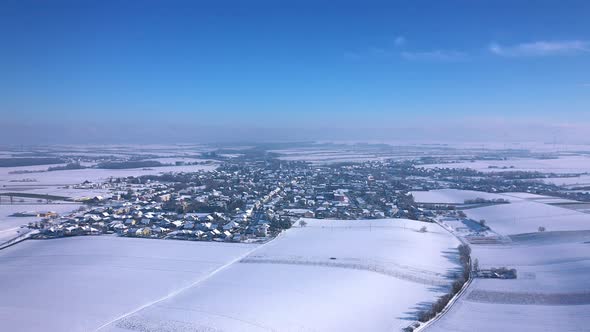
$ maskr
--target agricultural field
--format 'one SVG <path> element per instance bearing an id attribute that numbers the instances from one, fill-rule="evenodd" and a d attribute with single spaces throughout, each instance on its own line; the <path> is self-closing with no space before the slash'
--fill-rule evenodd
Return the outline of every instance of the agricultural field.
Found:
<path id="1" fill-rule="evenodd" d="M 463 204 L 467 200 L 473 200 L 479 198 L 487 200 L 503 199 L 510 201 L 511 197 L 506 197 L 505 195 L 469 190 L 445 189 L 438 189 L 440 190 L 420 191 L 411 191 L 415 201 L 421 203 L 459 204 Z"/>
<path id="2" fill-rule="evenodd" d="M 484 246 L 474 244 L 472 256 L 478 259 L 481 268 L 505 266 L 518 269 L 518 278 L 513 280 L 487 279 L 475 279 L 468 289 L 450 310 L 441 318 L 424 330 L 429 332 L 446 331 L 487 331 L 510 330 L 545 331 L 586 331 L 590 317 L 590 285 L 587 280 L 590 269 L 590 232 L 552 232 L 512 237 L 512 244 Z"/>
<path id="3" fill-rule="evenodd" d="M 512 158 L 505 160 L 477 160 L 465 162 L 448 163 L 440 164 L 431 164 L 423 165 L 424 168 L 468 168 L 483 172 L 523 171 L 561 174 L 584 173 L 590 172 L 590 156 L 584 155 L 567 155 L 552 159 L 520 158 Z"/>
<path id="4" fill-rule="evenodd" d="M 470 218 L 476 220 L 485 219 L 487 225 L 500 234 L 507 235 L 526 233 L 533 233 L 538 231 L 540 227 L 544 227 L 546 231 L 563 231 L 586 230 L 590 229 L 590 214 L 543 203 L 525 200 L 521 200 L 506 204 L 490 206 L 465 210 L 466 215 Z"/>
<path id="5" fill-rule="evenodd" d="M 489 200 L 502 199 L 509 201 L 509 204 L 493 204 L 481 207 L 467 208 L 463 211 L 467 217 L 475 221 L 485 220 L 486 224 L 494 231 L 502 235 L 507 235 L 538 232 L 539 227 L 543 227 L 548 231 L 562 231 L 585 230 L 590 229 L 590 215 L 572 208 L 561 207 L 562 204 L 572 204 L 575 208 L 578 202 L 565 199 L 527 193 L 504 193 L 498 194 L 466 190 L 442 189 L 429 191 L 411 191 L 417 202 L 424 203 L 440 203 L 460 205 L 464 204 L 465 200 L 471 200 L 477 198 L 481 198 Z"/>
<path id="6" fill-rule="evenodd" d="M 205 278 L 219 269 L 255 249 L 257 245 L 207 242 L 193 242 L 166 240 L 151 240 L 123 238 L 112 236 L 89 236 L 47 240 L 28 240 L 0 251 L 0 282 L 2 289 L 0 300 L 0 331 L 92 331 L 104 324 L 138 308 L 178 293 Z"/>
<path id="7" fill-rule="evenodd" d="M 6 170 L 1 170 L 6 173 L 1 176 L 0 181 L 0 189 L 4 186 L 13 186 L 20 184 L 30 186 L 45 186 L 49 185 L 56 186 L 60 186 L 78 184 L 85 181 L 96 182 L 100 182 L 105 181 L 111 178 L 148 175 L 155 175 L 168 172 L 196 172 L 200 170 L 212 170 L 217 167 L 214 165 L 186 165 L 182 166 L 168 166 L 141 168 L 121 169 L 100 169 L 90 168 L 86 169 L 64 170 L 45 172 L 20 174 L 10 173 L 11 171 L 20 170 L 28 170 L 32 167 L 17 167 Z M 16 182 L 24 179 L 30 179 L 34 181 L 25 183 L 21 182 Z"/>
<path id="8" fill-rule="evenodd" d="M 47 330 L 90 331 L 207 331 L 230 330 L 251 331 L 354 330 L 365 329 L 376 331 L 400 330 L 416 320 L 416 312 L 448 291 L 456 273 L 460 271 L 456 247 L 459 243 L 452 235 L 437 225 L 402 219 L 342 221 L 336 220 L 329 221 L 306 219 L 307 226 L 294 226 L 271 241 L 260 245 L 205 242 L 133 239 L 110 236 L 93 236 L 46 240 L 29 240 L 0 251 L 0 282 L 6 290 L 0 300 L 0 330 L 37 331 L 41 326 Z M 24 319 L 33 314 L 37 319 Z M 359 321 L 358 314 L 367 318 Z M 426 224 L 425 232 L 418 231 Z"/>
<path id="9" fill-rule="evenodd" d="M 413 322 L 420 304 L 430 303 L 448 290 L 453 275 L 458 269 L 456 247 L 460 242 L 436 224 L 428 224 L 426 233 L 417 232 L 424 223 L 404 219 L 343 221 L 337 220 L 329 221 L 307 219 L 307 227 L 295 227 L 208 279 L 175 296 L 126 316 L 103 329 L 107 331 L 221 331 L 272 331 L 356 331 L 360 330 L 379 331 L 400 330 Z"/>
<path id="10" fill-rule="evenodd" d="M 477 260 L 480 269 L 506 267 L 517 271 L 517 279 L 488 279 L 476 278 L 445 314 L 436 319 L 420 331 L 487 331 L 510 330 L 543 331 L 586 331 L 590 315 L 590 283 L 586 280 L 590 270 L 590 215 L 577 210 L 562 208 L 563 200 L 529 193 L 507 193 L 500 195 L 510 198 L 510 203 L 467 209 L 463 210 L 469 219 L 441 218 L 440 222 L 456 234 L 471 242 L 473 235 L 502 239 L 494 244 L 471 243 L 472 260 Z M 477 223 L 480 219 L 485 219 L 486 230 Z M 544 231 L 538 231 L 542 225 Z"/>

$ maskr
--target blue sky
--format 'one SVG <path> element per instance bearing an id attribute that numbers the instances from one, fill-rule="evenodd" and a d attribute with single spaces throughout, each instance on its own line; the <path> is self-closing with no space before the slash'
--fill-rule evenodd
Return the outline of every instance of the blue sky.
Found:
<path id="1" fill-rule="evenodd" d="M 358 128 L 366 130 L 368 140 L 372 130 L 398 132 L 440 133 L 427 138 L 438 139 L 457 131 L 478 133 L 493 125 L 494 132 L 536 127 L 534 139 L 545 139 L 538 133 L 551 132 L 567 137 L 590 130 L 590 1 L 577 1 L 165 1 L 4 1 L 0 6 L 0 110 L 3 119 L 0 138 L 11 143 L 59 138 L 84 140 L 91 128 L 94 142 L 104 135 L 136 140 L 163 128 L 193 134 L 164 136 L 178 140 L 203 139 L 196 132 L 231 136 L 238 127 L 240 133 L 269 133 L 269 138 L 298 138 L 281 132 L 306 128 L 312 137 L 342 139 L 342 131 Z M 526 132 L 513 139 L 528 139 Z M 120 131 L 131 126 L 140 128 Z"/>

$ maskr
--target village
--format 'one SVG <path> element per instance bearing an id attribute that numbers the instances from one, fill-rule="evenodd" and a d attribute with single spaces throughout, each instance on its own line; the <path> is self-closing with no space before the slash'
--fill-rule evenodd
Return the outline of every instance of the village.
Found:
<path id="1" fill-rule="evenodd" d="M 237 161 L 225 164 L 213 172 L 186 173 L 112 179 L 107 183 L 98 184 L 82 183 L 76 188 L 109 188 L 112 195 L 108 197 L 97 196 L 84 202 L 87 204 L 74 213 L 64 216 L 49 214 L 39 221 L 28 226 L 39 231 L 36 237 L 45 238 L 82 235 L 115 234 L 122 236 L 194 240 L 243 242 L 263 241 L 294 224 L 300 218 L 324 218 L 363 219 L 407 216 L 415 219 L 419 217 L 425 218 L 412 203 L 408 192 L 376 180 L 363 169 L 349 168 L 335 172 L 332 168 L 318 169 L 301 162 L 282 162 L 272 161 Z"/>
<path id="2" fill-rule="evenodd" d="M 51 212 L 43 214 L 40 221 L 29 224 L 29 228 L 39 231 L 34 237 L 43 238 L 84 235 L 115 234 L 120 236 L 210 241 L 247 242 L 265 241 L 304 218 L 353 220 L 360 219 L 403 218 L 432 222 L 437 212 L 454 209 L 454 205 L 415 203 L 410 191 L 449 188 L 495 192 L 522 191 L 570 198 L 575 193 L 577 200 L 588 200 L 587 194 L 564 192 L 561 188 L 545 183 L 526 180 L 528 174 L 507 172 L 483 178 L 476 171 L 444 168 L 426 169 L 416 167 L 420 162 L 373 161 L 324 165 L 314 165 L 300 161 L 286 161 L 259 155 L 225 160 L 216 170 L 119 178 L 112 178 L 106 183 L 85 182 L 73 187 L 80 189 L 109 189 L 110 195 L 92 197 L 84 201 L 85 205 L 73 213 L 60 216 Z M 501 204 L 506 202 L 481 200 L 469 204 Z"/>

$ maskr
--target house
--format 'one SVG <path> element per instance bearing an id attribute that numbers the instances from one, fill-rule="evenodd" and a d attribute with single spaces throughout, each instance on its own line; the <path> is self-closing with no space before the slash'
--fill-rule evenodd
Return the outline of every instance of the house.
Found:
<path id="1" fill-rule="evenodd" d="M 209 230 L 213 229 L 213 224 L 211 222 L 207 222 L 205 223 L 201 223 L 200 225 L 200 229 L 205 230 Z"/>
<path id="2" fill-rule="evenodd" d="M 238 223 L 234 221 L 231 221 L 222 227 L 226 231 L 232 230 L 233 229 L 239 227 L 239 225 Z"/>
<path id="3" fill-rule="evenodd" d="M 234 242 L 241 242 L 242 240 L 242 235 L 239 233 L 237 233 L 233 235 L 232 240 Z"/>
<path id="4" fill-rule="evenodd" d="M 102 233 L 97 229 L 93 227 L 87 226 L 82 226 L 81 228 L 84 234 L 89 235 L 98 235 Z"/>
<path id="5" fill-rule="evenodd" d="M 255 235 L 259 237 L 267 237 L 269 232 L 270 225 L 265 223 L 257 226 L 256 227 Z"/>
<path id="6" fill-rule="evenodd" d="M 119 233 L 123 232 L 126 228 L 127 230 L 127 226 L 123 225 L 125 224 L 118 223 L 120 224 L 115 224 L 117 225 L 112 226 L 113 230 L 114 230 Z"/>
<path id="7" fill-rule="evenodd" d="M 168 229 L 161 227 L 153 225 L 151 229 L 152 234 L 162 234 L 168 231 Z"/>
<path id="8" fill-rule="evenodd" d="M 135 235 L 138 236 L 146 237 L 151 235 L 152 233 L 151 229 L 148 227 L 143 227 L 145 228 L 140 228 L 136 230 Z"/>
<path id="9" fill-rule="evenodd" d="M 171 198 L 171 194 L 164 194 L 159 196 L 155 199 L 159 202 L 166 202 L 170 201 Z"/>
<path id="10" fill-rule="evenodd" d="M 64 234 L 67 235 L 71 236 L 76 235 L 80 235 L 82 232 L 81 228 L 79 226 L 75 225 L 71 226 L 69 226 L 64 229 Z"/>

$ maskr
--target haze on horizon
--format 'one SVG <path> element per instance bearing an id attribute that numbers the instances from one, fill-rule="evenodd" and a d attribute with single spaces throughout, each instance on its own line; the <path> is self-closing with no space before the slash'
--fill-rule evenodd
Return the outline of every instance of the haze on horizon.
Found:
<path id="1" fill-rule="evenodd" d="M 589 144 L 590 120 L 590 3 L 586 1 L 447 1 L 443 2 L 313 1 L 198 1 L 11 1 L 3 1 L 0 12 L 0 117 L 0 139 L 3 144 L 69 143 L 145 143 L 201 141 L 336 140 L 553 141 Z"/>

